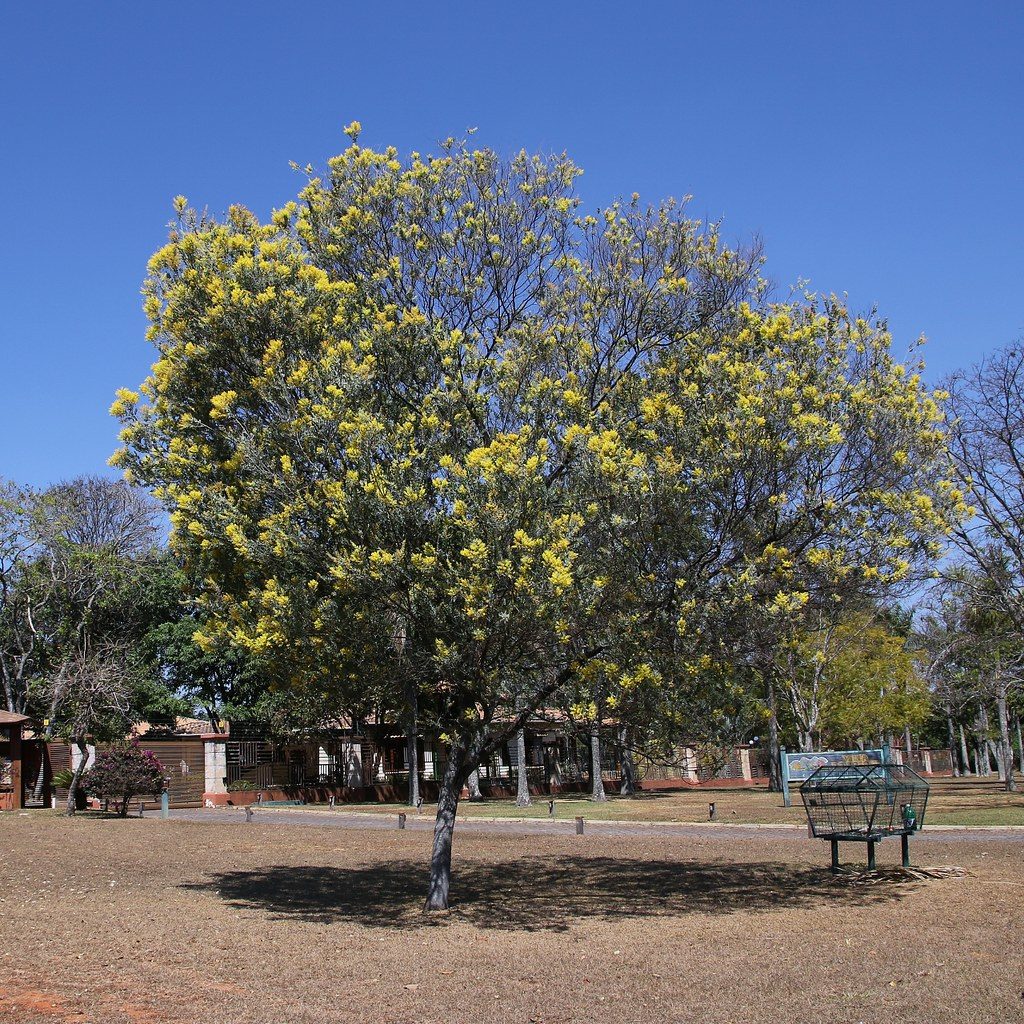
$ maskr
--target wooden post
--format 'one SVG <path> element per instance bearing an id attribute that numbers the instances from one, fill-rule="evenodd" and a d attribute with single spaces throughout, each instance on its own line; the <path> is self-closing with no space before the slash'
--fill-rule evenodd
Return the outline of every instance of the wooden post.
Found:
<path id="1" fill-rule="evenodd" d="M 406 819 L 407 817 L 405 812 L 400 812 L 398 815 L 398 829 L 406 829 Z"/>
<path id="2" fill-rule="evenodd" d="M 868 870 L 876 870 L 875 841 L 869 839 L 867 842 Z"/>
<path id="3" fill-rule="evenodd" d="M 901 843 L 902 865 L 905 868 L 911 868 L 909 853 L 909 836 L 906 832 L 901 835 Z"/>
<path id="4" fill-rule="evenodd" d="M 581 816 L 576 816 L 575 821 L 576 835 L 584 835 L 584 818 Z"/>
<path id="5" fill-rule="evenodd" d="M 22 724 L 18 722 L 9 725 L 11 768 L 12 798 L 12 805 L 15 810 L 21 809 L 25 807 L 24 794 L 24 788 L 22 782 Z"/>
<path id="6" fill-rule="evenodd" d="M 831 871 L 834 873 L 838 873 L 840 868 L 839 855 L 839 847 L 838 840 L 833 838 L 831 841 Z"/>

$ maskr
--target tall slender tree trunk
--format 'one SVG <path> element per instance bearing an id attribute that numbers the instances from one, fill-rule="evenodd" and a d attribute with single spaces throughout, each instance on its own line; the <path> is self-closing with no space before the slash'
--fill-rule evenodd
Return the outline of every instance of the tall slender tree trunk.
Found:
<path id="1" fill-rule="evenodd" d="M 987 743 L 989 754 L 995 763 L 995 771 L 1000 781 L 1005 781 L 1005 769 L 1004 765 L 1002 745 L 990 739 Z"/>
<path id="2" fill-rule="evenodd" d="M 962 722 L 959 725 L 959 732 L 961 759 L 963 766 L 963 773 L 967 776 L 971 776 L 971 765 L 965 731 Z"/>
<path id="3" fill-rule="evenodd" d="M 408 766 L 409 770 L 408 793 L 408 804 L 413 807 L 418 806 L 420 798 L 419 787 L 418 752 L 418 743 L 415 730 L 411 730 L 406 736 Z"/>
<path id="4" fill-rule="evenodd" d="M 979 756 L 983 758 L 983 773 L 986 777 L 990 777 L 992 773 L 989 738 L 990 724 L 990 719 L 987 707 L 983 704 L 979 708 L 978 727 L 978 734 Z"/>
<path id="5" fill-rule="evenodd" d="M 78 736 L 74 741 L 80 753 L 79 762 L 74 771 L 69 788 L 65 811 L 67 816 L 75 816 L 77 809 L 77 794 L 81 779 L 86 769 L 88 760 L 88 753 L 87 736 Z"/>
<path id="6" fill-rule="evenodd" d="M 576 737 L 572 736 L 569 742 L 576 782 L 582 793 L 582 768 L 580 762 L 579 744 Z"/>
<path id="7" fill-rule="evenodd" d="M 544 754 L 546 777 L 550 792 L 555 792 L 555 787 L 560 787 L 562 782 L 559 764 L 558 747 L 549 745 L 544 748 L 545 752 Z"/>
<path id="8" fill-rule="evenodd" d="M 479 783 L 479 772 L 478 768 L 474 768 L 469 774 L 467 784 L 469 799 L 472 802 L 477 802 L 482 800 L 483 798 Z"/>
<path id="9" fill-rule="evenodd" d="M 961 768 L 957 756 L 955 730 L 951 713 L 947 712 L 947 743 L 950 753 L 952 775 L 958 778 L 961 774 Z"/>
<path id="10" fill-rule="evenodd" d="M 603 782 L 601 759 L 600 718 L 592 724 L 590 732 L 591 750 L 591 800 L 601 802 L 607 800 Z"/>
<path id="11" fill-rule="evenodd" d="M 629 742 L 628 731 L 626 725 L 620 724 L 619 735 L 621 771 L 620 794 L 628 796 L 635 796 L 638 788 L 635 765 Z"/>
<path id="12" fill-rule="evenodd" d="M 913 752 L 911 731 L 909 725 L 905 725 L 904 732 L 904 749 L 907 764 L 909 765 Z"/>
<path id="13" fill-rule="evenodd" d="M 410 686 L 408 691 L 409 707 L 409 724 L 407 729 L 406 742 L 407 757 L 409 774 L 408 789 L 408 801 L 410 806 L 418 807 L 420 802 L 418 752 L 418 694 L 415 687 Z"/>
<path id="14" fill-rule="evenodd" d="M 777 702 L 774 680 L 774 671 L 769 667 L 766 671 L 767 685 L 767 701 L 769 714 L 768 727 L 768 755 L 769 791 L 774 792 L 782 792 L 782 780 L 780 759 L 781 753 L 779 738 Z"/>
<path id="15" fill-rule="evenodd" d="M 1022 729 L 1020 716 L 1018 715 L 1015 720 L 1015 724 L 1018 755 L 1018 762 L 1022 774 L 1024 774 L 1024 737 L 1022 737 Z"/>
<path id="16" fill-rule="evenodd" d="M 468 776 L 468 766 L 464 764 L 466 753 L 464 741 L 457 741 L 449 748 L 448 759 L 440 785 L 433 840 L 428 891 L 424 907 L 426 911 L 448 910 L 451 875 L 451 857 L 453 836 L 460 793 L 465 780 Z"/>
<path id="17" fill-rule="evenodd" d="M 517 763 L 517 806 L 524 807 L 531 805 L 526 758 L 525 730 L 521 728 L 517 731 L 515 739 Z"/>
<path id="18" fill-rule="evenodd" d="M 1000 682 L 996 705 L 1000 737 L 1000 759 L 1005 790 L 1009 792 L 1015 792 L 1017 788 L 1013 773 L 1013 753 L 1010 735 L 1006 682 L 1004 678 Z"/>

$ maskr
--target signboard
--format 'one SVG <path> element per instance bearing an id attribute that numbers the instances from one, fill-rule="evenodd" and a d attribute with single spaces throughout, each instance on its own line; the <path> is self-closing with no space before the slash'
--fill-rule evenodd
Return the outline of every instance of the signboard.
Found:
<path id="1" fill-rule="evenodd" d="M 889 753 L 885 747 L 862 750 L 842 751 L 826 751 L 806 753 L 788 753 L 783 746 L 780 752 L 784 801 L 785 806 L 791 806 L 790 782 L 798 783 L 806 780 L 820 767 L 827 765 L 850 766 L 859 766 L 888 763 Z"/>

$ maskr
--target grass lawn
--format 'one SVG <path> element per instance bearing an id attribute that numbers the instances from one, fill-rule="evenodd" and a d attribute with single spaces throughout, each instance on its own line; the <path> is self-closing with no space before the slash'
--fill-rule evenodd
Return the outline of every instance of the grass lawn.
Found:
<path id="1" fill-rule="evenodd" d="M 800 1022 L 1000 1022 L 1024 1020 L 1024 961 L 1018 941 L 1024 927 L 1024 843 L 951 835 L 916 847 L 921 863 L 962 865 L 966 876 L 922 880 L 829 875 L 824 844 L 751 832 L 682 839 L 456 833 L 453 912 L 427 918 L 420 913 L 430 838 L 427 831 L 364 831 L 301 826 L 84 817 L 70 822 L 48 811 L 0 815 L 0 1020 L 7 1024 L 302 1024 L 443 1022 L 505 1024 L 713 1022 L 720 1024 Z M 896 864 L 899 844 L 880 844 L 880 867 Z"/>
<path id="2" fill-rule="evenodd" d="M 679 791 L 654 791 L 642 793 L 633 798 L 610 797 L 606 803 L 595 803 L 586 799 L 555 797 L 555 817 L 570 818 L 581 815 L 588 819 L 681 822 L 708 821 L 708 803 L 715 801 L 717 821 L 741 824 L 806 824 L 806 818 L 798 792 L 793 793 L 794 807 L 784 808 L 781 794 L 769 793 L 762 784 L 756 787 L 708 787 Z M 1024 825 L 1024 792 L 1006 794 L 998 781 L 989 780 L 932 778 L 926 823 L 949 825 Z M 459 813 L 468 817 L 547 818 L 548 797 L 536 797 L 528 808 L 518 808 L 513 800 L 486 800 L 478 803 L 460 802 Z M 395 814 L 395 805 L 368 804 L 346 805 L 345 809 Z M 425 804 L 422 813 L 431 813 L 431 808 Z"/>

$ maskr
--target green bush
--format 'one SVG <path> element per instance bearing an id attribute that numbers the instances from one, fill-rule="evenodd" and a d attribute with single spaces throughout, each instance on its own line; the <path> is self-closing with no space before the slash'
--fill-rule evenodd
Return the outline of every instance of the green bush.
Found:
<path id="1" fill-rule="evenodd" d="M 121 817 L 127 817 L 129 801 L 137 794 L 156 795 L 162 791 L 166 781 L 164 767 L 151 750 L 142 750 L 137 741 L 116 744 L 106 751 L 98 753 L 93 766 L 83 778 L 85 790 L 90 794 L 117 804 Z"/>

